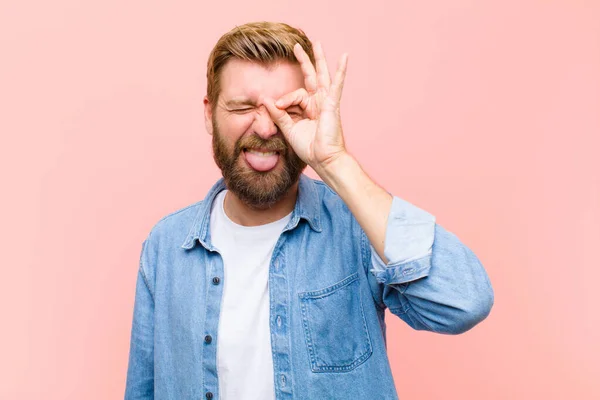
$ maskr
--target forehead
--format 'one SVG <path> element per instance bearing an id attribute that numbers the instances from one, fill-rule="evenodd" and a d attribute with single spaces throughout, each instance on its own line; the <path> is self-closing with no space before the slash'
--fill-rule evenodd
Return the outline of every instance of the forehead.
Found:
<path id="1" fill-rule="evenodd" d="M 284 60 L 272 64 L 266 65 L 239 59 L 231 59 L 226 64 L 221 72 L 220 98 L 225 101 L 237 98 L 245 98 L 256 102 L 261 95 L 276 99 L 286 94 L 304 86 L 304 80 L 300 65 Z"/>

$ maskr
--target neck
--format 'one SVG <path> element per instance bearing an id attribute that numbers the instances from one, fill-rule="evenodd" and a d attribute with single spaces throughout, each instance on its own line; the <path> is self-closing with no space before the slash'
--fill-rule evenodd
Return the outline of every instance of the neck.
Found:
<path id="1" fill-rule="evenodd" d="M 284 217 L 294 210 L 298 192 L 298 182 L 296 182 L 285 195 L 285 196 L 271 207 L 267 209 L 257 209 L 250 206 L 243 202 L 231 191 L 227 191 L 224 201 L 224 210 L 228 218 L 237 224 L 244 226 L 255 226 L 267 224 L 278 220 Z"/>

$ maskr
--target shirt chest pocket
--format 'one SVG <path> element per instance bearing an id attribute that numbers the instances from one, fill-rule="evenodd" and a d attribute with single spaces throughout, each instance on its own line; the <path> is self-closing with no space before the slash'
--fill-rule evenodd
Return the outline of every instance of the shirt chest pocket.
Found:
<path id="1" fill-rule="evenodd" d="M 361 299 L 358 273 L 354 273 L 335 284 L 323 289 L 299 293 L 305 338 L 309 356 L 312 372 L 346 372 L 352 370 L 367 360 L 372 353 L 372 348 Z"/>

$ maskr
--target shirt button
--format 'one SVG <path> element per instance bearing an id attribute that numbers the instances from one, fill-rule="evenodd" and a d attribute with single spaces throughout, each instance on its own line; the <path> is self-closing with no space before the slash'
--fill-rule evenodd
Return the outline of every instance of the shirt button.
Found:
<path id="1" fill-rule="evenodd" d="M 216 277 L 213 277 L 212 281 L 214 285 L 218 285 L 220 282 L 220 278 L 218 276 L 214 276 Z"/>
<path id="2" fill-rule="evenodd" d="M 207 392 L 206 395 L 206 399 L 210 399 L 209 400 L 213 398 L 213 393 L 211 392 Z"/>
<path id="3" fill-rule="evenodd" d="M 281 316 L 277 316 L 276 322 L 279 328 L 280 326 L 281 328 L 282 322 Z"/>
<path id="4" fill-rule="evenodd" d="M 284 387 L 285 387 L 286 383 L 286 378 L 284 374 L 281 374 L 280 378 L 281 382 L 281 386 Z"/>
<path id="5" fill-rule="evenodd" d="M 212 341 L 212 337 L 210 335 L 206 335 L 204 339 L 205 343 L 210 344 Z"/>

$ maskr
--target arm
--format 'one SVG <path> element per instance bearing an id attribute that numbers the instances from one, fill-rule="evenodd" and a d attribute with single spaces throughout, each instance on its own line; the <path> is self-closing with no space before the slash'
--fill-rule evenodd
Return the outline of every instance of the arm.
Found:
<path id="1" fill-rule="evenodd" d="M 140 264 L 137 278 L 130 347 L 129 360 L 127 375 L 125 394 L 125 400 L 135 400 L 139 399 L 150 400 L 154 398 L 154 303 L 153 293 L 150 290 L 149 282 L 144 267 L 148 240 L 143 243 Z"/>
<path id="2" fill-rule="evenodd" d="M 373 182 L 350 155 L 344 155 L 321 171 L 320 176 L 346 203 L 365 234 L 371 255 L 370 276 L 375 278 L 378 289 L 375 298 L 415 329 L 451 334 L 462 333 L 473 327 L 488 315 L 493 304 L 493 292 L 488 276 L 476 256 L 454 235 L 435 223 L 435 216 L 397 197 L 393 197 Z"/>
<path id="3" fill-rule="evenodd" d="M 469 330 L 488 316 L 494 303 L 494 293 L 487 273 L 475 254 L 453 234 L 437 224 L 433 224 L 430 239 L 417 233 L 407 248 L 416 250 L 420 247 L 422 251 L 427 243 L 431 243 L 430 249 L 420 256 L 407 253 L 403 254 L 402 233 L 401 222 L 390 221 L 390 225 L 397 224 L 399 226 L 388 226 L 388 234 L 386 238 L 386 253 L 392 261 L 384 263 L 375 251 L 371 251 L 370 278 L 376 280 L 374 298 L 415 329 L 447 334 L 459 334 Z M 397 209 L 403 208 L 400 202 Z M 400 257 L 395 259 L 394 253 Z M 410 230 L 410 224 L 405 227 Z"/>
<path id="4" fill-rule="evenodd" d="M 387 258 L 384 251 L 386 230 L 388 218 L 392 204 L 393 197 L 371 180 L 352 156 L 344 152 L 332 162 L 316 171 L 326 184 L 330 187 L 342 198 L 366 234 L 373 247 L 381 259 L 387 262 Z"/>

